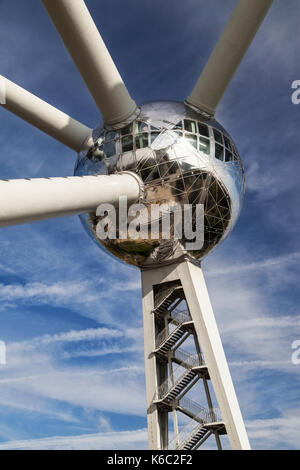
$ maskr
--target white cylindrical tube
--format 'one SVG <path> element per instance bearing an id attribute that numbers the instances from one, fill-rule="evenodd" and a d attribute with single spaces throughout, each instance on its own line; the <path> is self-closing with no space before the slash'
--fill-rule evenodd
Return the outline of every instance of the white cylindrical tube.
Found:
<path id="1" fill-rule="evenodd" d="M 7 180 L 0 180 L 0 227 L 15 225 L 47 219 L 72 215 L 95 211 L 100 204 L 109 203 L 118 206 L 120 196 L 127 196 L 128 203 L 133 203 L 140 198 L 142 191 L 142 182 L 135 174 L 128 172 L 115 175 L 75 176 L 69 177 L 25 179 Z"/>
<path id="2" fill-rule="evenodd" d="M 92 130 L 49 104 L 0 75 L 0 80 L 2 87 L 2 91 L 3 97 L 1 105 L 6 109 L 10 111 L 44 132 L 77 152 L 79 152 L 86 141 L 88 147 L 93 145 L 91 136 Z"/>
<path id="3" fill-rule="evenodd" d="M 42 0 L 43 4 L 70 54 L 98 107 L 102 114 L 105 124 L 112 125 L 120 123 L 134 117 L 137 109 L 136 104 L 131 98 L 117 69 L 87 8 L 83 0 Z"/>
<path id="4" fill-rule="evenodd" d="M 186 99 L 186 103 L 191 105 L 213 116 L 220 101 L 238 66 L 250 45 L 259 27 L 272 4 L 273 0 L 239 0 L 239 1 L 224 31 L 216 45 L 207 63 L 190 96 Z"/>

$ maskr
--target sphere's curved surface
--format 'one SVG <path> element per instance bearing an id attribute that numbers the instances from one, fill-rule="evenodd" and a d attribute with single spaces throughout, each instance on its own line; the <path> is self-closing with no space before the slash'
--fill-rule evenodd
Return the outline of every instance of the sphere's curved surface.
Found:
<path id="1" fill-rule="evenodd" d="M 184 256 L 188 256 L 194 260 L 200 260 L 227 236 L 233 227 L 240 213 L 244 191 L 244 174 L 242 164 L 235 146 L 230 136 L 217 121 L 207 119 L 182 103 L 165 101 L 157 101 L 142 105 L 140 114 L 134 122 L 118 130 L 107 130 L 101 127 L 95 129 L 93 135 L 96 145 L 92 150 L 79 152 L 74 175 L 112 174 L 128 170 L 139 175 L 146 187 L 143 202 L 145 209 L 137 213 L 141 220 L 145 220 L 146 230 L 141 231 L 141 236 L 126 236 L 103 240 L 98 234 L 97 225 L 101 219 L 93 213 L 80 216 L 83 224 L 96 243 L 127 263 L 141 267 L 159 265 L 171 262 Z M 186 248 L 189 239 L 183 231 L 182 236 L 178 238 L 175 225 L 177 219 L 171 217 L 171 234 L 166 238 L 162 230 L 154 236 L 147 218 L 154 204 L 162 206 L 171 212 L 173 207 L 179 208 L 184 219 L 184 205 L 191 207 L 192 221 L 192 229 L 196 232 L 196 206 L 202 205 L 204 212 L 204 237 L 202 246 L 191 249 Z M 135 216 L 130 216 L 127 223 L 133 220 Z"/>

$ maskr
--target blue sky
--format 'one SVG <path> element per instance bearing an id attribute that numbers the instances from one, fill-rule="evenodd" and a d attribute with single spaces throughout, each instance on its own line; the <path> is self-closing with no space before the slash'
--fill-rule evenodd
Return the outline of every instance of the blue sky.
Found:
<path id="1" fill-rule="evenodd" d="M 99 249 L 84 231 L 77 216 L 2 229 L 0 233 L 0 338 L 7 344 L 7 365 L 0 365 L 0 449 L 105 449 L 109 448 L 142 449 L 147 447 L 140 279 L 139 271 L 118 262 Z M 220 104 L 216 117 L 231 134 L 237 145 L 246 169 L 246 194 L 242 214 L 231 236 L 203 262 L 203 269 L 252 447 L 258 449 L 298 449 L 300 440 L 300 366 L 291 363 L 292 342 L 300 339 L 299 246 L 299 174 L 299 129 L 300 107 L 291 103 L 291 83 L 300 78 L 297 37 L 299 25 L 299 1 L 275 2 Z M 137 102 L 160 98 L 183 100 L 190 92 L 235 4 L 235 0 L 187 0 L 183 2 L 151 0 L 104 1 L 86 0 L 87 4 L 131 94 Z M 91 127 L 95 127 L 101 120 L 99 113 L 39 0 L 0 0 L 0 73 Z M 4 110 L 0 108 L 1 178 L 63 176 L 72 175 L 76 154 Z"/>

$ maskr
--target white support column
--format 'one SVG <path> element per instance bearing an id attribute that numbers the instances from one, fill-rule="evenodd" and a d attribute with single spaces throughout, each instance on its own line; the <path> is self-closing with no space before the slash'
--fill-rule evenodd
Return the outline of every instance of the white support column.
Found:
<path id="1" fill-rule="evenodd" d="M 155 379 L 156 368 L 154 355 L 152 353 L 154 346 L 154 324 L 153 314 L 149 313 L 153 307 L 153 286 L 167 282 L 180 280 L 183 288 L 186 300 L 194 325 L 197 336 L 208 370 L 212 385 L 225 426 L 232 449 L 237 450 L 248 450 L 250 446 L 226 359 L 215 319 L 201 268 L 187 261 L 158 268 L 142 270 L 143 299 L 144 315 L 146 379 L 147 397 L 147 407 L 150 411 L 156 386 Z M 157 412 L 154 406 L 152 413 L 148 413 L 148 430 L 152 448 L 160 441 L 159 428 L 157 422 Z"/>
<path id="2" fill-rule="evenodd" d="M 162 421 L 158 408 L 153 402 L 156 397 L 158 382 L 158 373 L 156 361 L 156 358 L 153 352 L 155 349 L 155 319 L 152 311 L 154 307 L 153 279 L 150 271 L 142 272 L 142 287 L 143 309 L 144 341 L 145 370 L 146 386 L 146 400 L 147 412 L 148 434 L 148 445 L 150 450 L 161 450 L 166 448 L 168 440 L 167 441 L 168 433 L 167 422 Z"/>
<path id="3" fill-rule="evenodd" d="M 205 282 L 201 268 L 196 266 L 189 262 L 183 262 L 178 267 L 178 272 L 185 294 L 190 313 L 195 325 L 197 336 L 202 349 L 206 365 L 207 365 L 212 384 L 225 425 L 232 449 L 238 450 L 243 450 L 250 449 L 250 446 L 229 370 L 218 329 L 210 301 Z"/>

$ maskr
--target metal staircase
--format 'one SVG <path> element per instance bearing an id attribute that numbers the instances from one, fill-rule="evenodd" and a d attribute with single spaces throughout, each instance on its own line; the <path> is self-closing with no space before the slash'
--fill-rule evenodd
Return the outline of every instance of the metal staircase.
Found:
<path id="1" fill-rule="evenodd" d="M 215 408 L 211 409 L 206 409 L 202 407 L 195 402 L 185 400 L 185 406 L 189 408 L 190 404 L 189 401 L 192 403 L 193 410 L 198 409 L 198 414 L 194 416 L 194 419 L 189 422 L 174 438 L 168 445 L 168 449 L 185 450 L 195 450 L 212 434 L 217 431 L 221 434 L 225 432 L 224 423 L 220 417 L 219 410 Z M 190 410 L 188 414 L 192 414 Z"/>
<path id="2" fill-rule="evenodd" d="M 210 378 L 208 369 L 202 355 L 195 331 L 194 324 L 187 307 L 182 286 L 177 284 L 167 283 L 164 288 L 156 293 L 153 311 L 156 332 L 154 353 L 158 370 L 157 378 L 158 382 L 155 396 L 153 398 L 153 404 L 157 408 L 166 421 L 168 413 L 173 412 L 175 439 L 170 444 L 165 443 L 164 448 L 182 450 L 193 450 L 198 448 L 211 434 L 215 435 L 218 447 L 222 446 L 218 435 L 226 433 L 225 426 L 217 411 L 213 407 L 207 382 Z M 201 378 L 202 379 L 205 393 L 207 398 L 208 408 L 203 407 L 185 396 Z M 190 422 L 179 432 L 177 420 L 174 415 L 179 412 L 190 418 Z M 180 347 L 189 338 L 194 340 L 196 352 L 192 353 L 184 350 Z"/>
<path id="3" fill-rule="evenodd" d="M 156 348 L 155 352 L 165 354 L 185 335 L 187 336 L 191 333 L 189 328 L 193 323 L 190 317 L 184 312 L 177 312 L 176 314 L 168 324 L 156 337 Z"/>
<path id="4" fill-rule="evenodd" d="M 187 416 L 197 421 L 201 424 L 208 422 L 212 422 L 217 420 L 218 414 L 215 414 L 216 409 L 207 409 L 200 405 L 196 402 L 188 398 L 184 397 L 178 401 L 177 405 L 177 409 L 183 413 Z"/>
<path id="5" fill-rule="evenodd" d="M 206 378 L 209 379 L 208 371 L 201 353 L 195 354 L 191 354 L 187 352 L 180 348 L 174 350 L 171 357 L 173 362 L 179 365 L 184 368 L 188 369 L 193 368 L 197 368 L 197 373 Z"/>
<path id="6" fill-rule="evenodd" d="M 184 295 L 183 290 L 181 286 L 175 286 L 168 291 L 167 295 L 164 296 L 153 309 L 153 313 L 157 315 L 163 315 L 167 311 L 173 310 L 177 305 L 184 297 Z M 172 306 L 172 305 L 175 301 L 175 305 Z"/>
<path id="7" fill-rule="evenodd" d="M 193 385 L 199 378 L 197 372 L 193 369 L 189 369 L 184 372 L 174 384 L 170 384 L 170 379 L 168 378 L 163 384 L 158 387 L 157 399 L 156 401 L 167 405 L 173 402 L 184 390 L 192 381 Z"/>
<path id="8" fill-rule="evenodd" d="M 196 428 L 194 433 L 186 440 L 186 442 L 180 446 L 180 450 L 193 450 L 195 447 L 204 436 L 208 433 L 210 433 L 210 430 L 206 427 L 201 425 Z"/>

